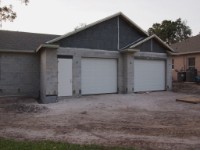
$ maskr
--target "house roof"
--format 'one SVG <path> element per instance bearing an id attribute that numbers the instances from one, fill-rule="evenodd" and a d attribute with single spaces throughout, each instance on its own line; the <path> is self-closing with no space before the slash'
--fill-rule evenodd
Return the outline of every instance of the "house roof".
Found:
<path id="1" fill-rule="evenodd" d="M 173 44 L 171 46 L 175 51 L 175 52 L 179 53 L 192 52 L 197 52 L 199 51 L 200 53 L 200 35 L 196 35 L 198 36 L 194 36 L 185 40 L 184 41 Z"/>
<path id="2" fill-rule="evenodd" d="M 42 44 L 51 39 L 58 37 L 58 35 L 42 34 L 30 33 L 24 32 L 12 31 L 0 30 L 0 51 L 11 51 L 13 52 L 18 51 L 25 52 L 29 51 L 34 51 Z"/>
<path id="3" fill-rule="evenodd" d="M 119 16 L 120 17 L 121 17 L 129 23 L 135 28 L 139 31 L 145 35 L 149 36 L 148 35 L 148 33 L 141 28 L 135 23 L 121 12 L 117 13 L 113 15 L 107 17 L 103 19 L 97 21 L 93 23 L 89 24 L 84 27 L 78 29 L 63 35 L 47 42 L 48 43 L 53 43 L 58 41 L 62 39 L 70 36 L 82 31 L 87 29 L 91 27 L 106 21 Z"/>
<path id="4" fill-rule="evenodd" d="M 174 50 L 160 39 L 158 36 L 154 35 L 150 36 L 136 43 L 135 43 L 128 48 L 135 48 L 140 45 L 144 43 L 149 40 L 154 39 L 157 41 L 166 48 L 172 52 L 174 52 Z"/>

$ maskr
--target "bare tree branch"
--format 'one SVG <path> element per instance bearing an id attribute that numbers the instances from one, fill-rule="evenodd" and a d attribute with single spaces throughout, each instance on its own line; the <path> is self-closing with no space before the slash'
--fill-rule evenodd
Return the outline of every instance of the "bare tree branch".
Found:
<path id="1" fill-rule="evenodd" d="M 13 10 L 13 8 L 12 4 L 8 5 L 2 6 L 1 0 L 0 1 L 0 27 L 2 27 L 2 23 L 4 20 L 4 22 L 8 21 L 12 22 L 17 16 L 16 12 Z M 29 3 L 29 0 L 19 0 L 26 5 Z"/>

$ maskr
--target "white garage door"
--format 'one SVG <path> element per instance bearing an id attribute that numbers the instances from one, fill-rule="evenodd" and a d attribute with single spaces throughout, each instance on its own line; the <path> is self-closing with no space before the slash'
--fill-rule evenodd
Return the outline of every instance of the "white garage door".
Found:
<path id="1" fill-rule="evenodd" d="M 82 59 L 81 68 L 81 84 L 82 94 L 95 94 L 112 93 L 116 93 L 117 91 L 117 60 L 115 59 L 109 59 L 91 58 L 84 58 Z"/>
<path id="2" fill-rule="evenodd" d="M 147 91 L 154 91 L 165 90 L 165 61 L 161 60 L 149 60 L 135 59 L 134 62 L 134 92 Z"/>

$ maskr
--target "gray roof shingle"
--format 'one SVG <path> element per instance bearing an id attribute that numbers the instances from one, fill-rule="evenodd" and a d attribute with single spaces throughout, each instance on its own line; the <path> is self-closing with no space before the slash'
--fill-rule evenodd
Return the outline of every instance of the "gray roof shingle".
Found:
<path id="1" fill-rule="evenodd" d="M 184 41 L 173 44 L 171 46 L 175 51 L 176 52 L 180 53 L 183 52 L 195 52 L 200 51 L 200 35 L 196 35 L 198 36 L 194 36 L 185 40 Z"/>
<path id="2" fill-rule="evenodd" d="M 42 34 L 32 33 L 23 32 L 13 31 L 0 30 L 0 49 L 5 50 L 36 50 L 40 45 L 45 43 L 46 42 L 59 36 L 59 35 Z"/>

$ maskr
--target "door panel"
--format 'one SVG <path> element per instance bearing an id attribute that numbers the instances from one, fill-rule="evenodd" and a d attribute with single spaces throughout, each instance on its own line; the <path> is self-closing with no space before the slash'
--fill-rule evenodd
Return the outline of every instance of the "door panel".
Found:
<path id="1" fill-rule="evenodd" d="M 81 68 L 81 84 L 82 94 L 95 94 L 112 93 L 116 93 L 117 91 L 117 60 L 115 59 L 110 59 L 92 58 L 84 58 L 82 59 Z"/>
<path id="2" fill-rule="evenodd" d="M 72 59 L 66 59 L 62 58 L 64 59 L 59 58 L 58 61 L 58 96 L 72 96 Z"/>
<path id="3" fill-rule="evenodd" d="M 156 91 L 165 90 L 165 61 L 163 60 L 151 60 L 135 59 L 134 62 L 134 92 L 147 91 Z"/>

